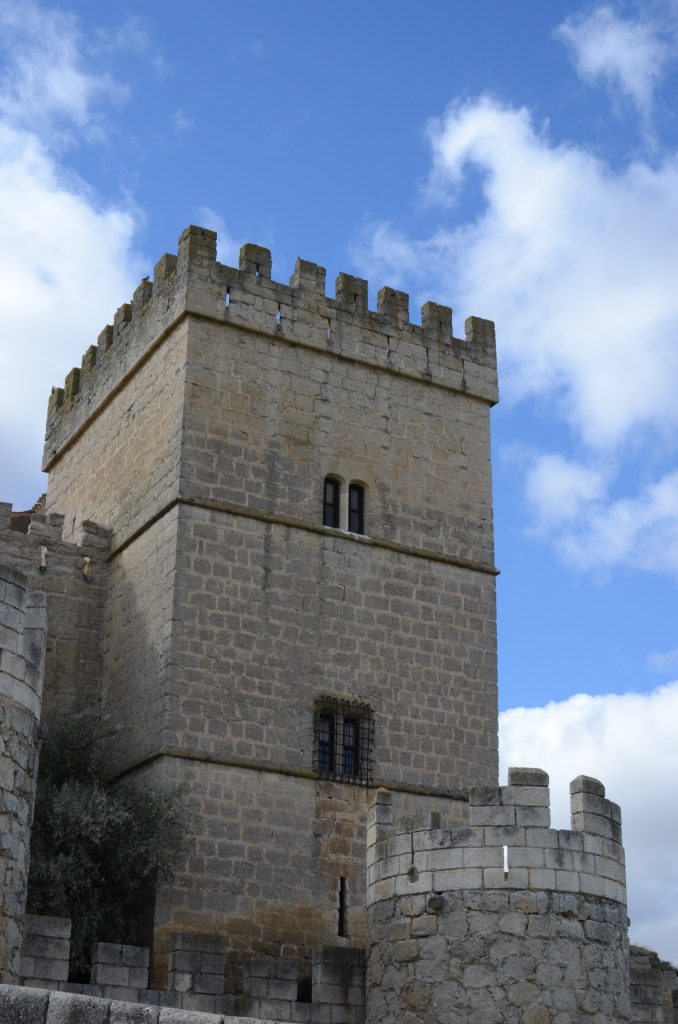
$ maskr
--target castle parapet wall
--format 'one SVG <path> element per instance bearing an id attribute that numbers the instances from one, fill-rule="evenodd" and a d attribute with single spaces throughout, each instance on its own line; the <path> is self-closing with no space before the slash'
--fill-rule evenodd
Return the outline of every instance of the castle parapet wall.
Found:
<path id="1" fill-rule="evenodd" d="M 367 854 L 369 941 L 367 999 L 367 1022 L 385 1024 L 415 1020 L 430 1024 L 458 1018 L 472 1024 L 567 1024 L 589 1020 L 607 1024 L 629 1021 L 627 913 L 620 807 L 606 799 L 603 785 L 583 775 L 571 782 L 572 830 L 550 829 L 548 775 L 536 769 L 510 769 L 508 786 L 475 788 L 470 791 L 470 825 L 464 828 L 439 829 L 431 822 L 410 823 L 405 831 L 394 826 L 389 792 L 380 790 L 370 811 Z"/>
<path id="2" fill-rule="evenodd" d="M 18 978 L 29 861 L 30 827 L 32 822 L 40 738 L 40 722 L 47 615 L 45 595 L 29 592 L 26 576 L 0 564 L 0 983 L 11 983 Z"/>
<path id="3" fill-rule="evenodd" d="M 91 417 L 118 392 L 132 373 L 186 316 L 202 317 L 248 332 L 267 335 L 272 339 L 327 352 L 336 358 L 364 362 L 391 373 L 402 374 L 468 394 L 493 405 L 498 399 L 494 323 L 474 316 L 466 319 L 464 339 L 452 335 L 452 309 L 429 301 L 422 306 L 420 324 L 410 322 L 407 294 L 384 286 L 378 293 L 376 311 L 368 308 L 368 282 L 342 272 L 337 278 L 334 298 L 325 295 L 325 268 L 298 258 L 289 285 L 271 280 L 272 261 L 269 249 L 248 243 L 241 248 L 238 269 L 216 262 L 216 233 L 191 225 L 179 238 L 178 255 L 165 254 L 155 266 L 153 280 L 143 279 L 129 303 L 122 304 L 95 344 L 86 349 L 81 364 L 66 375 L 63 387 L 54 387 L 49 398 L 43 469 L 49 470 L 65 446 L 81 431 Z"/>
<path id="4" fill-rule="evenodd" d="M 63 539 L 65 517 L 52 513 L 35 512 L 29 517 L 25 533 L 24 516 L 17 516 L 9 503 L 0 503 L 0 564 L 13 565 L 25 578 L 27 590 L 43 593 L 46 599 L 50 625 L 45 656 L 42 717 L 49 722 L 54 716 L 82 710 L 97 703 L 100 693 L 103 622 L 103 611 L 108 584 L 111 531 L 91 521 L 83 522 L 75 531 L 77 542 L 72 543 Z M 13 525 L 20 519 L 21 530 Z"/>

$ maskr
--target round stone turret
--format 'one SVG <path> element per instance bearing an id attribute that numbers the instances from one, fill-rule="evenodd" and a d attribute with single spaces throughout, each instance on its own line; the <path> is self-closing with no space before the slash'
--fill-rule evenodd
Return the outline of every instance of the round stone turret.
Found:
<path id="1" fill-rule="evenodd" d="M 471 789 L 469 828 L 434 829 L 429 821 L 400 832 L 394 829 L 390 793 L 380 790 L 371 808 L 368 836 L 368 904 L 369 938 L 367 989 L 367 1024 L 572 1024 L 620 1024 L 629 1020 L 627 912 L 620 807 L 606 799 L 602 783 L 581 775 L 571 783 L 572 830 L 550 829 L 548 775 L 536 769 L 510 769 L 508 786 Z"/>
<path id="2" fill-rule="evenodd" d="M 0 983 L 12 983 L 18 978 L 22 924 L 25 908 L 30 836 L 38 761 L 41 700 L 47 614 L 45 595 L 27 592 L 26 577 L 0 565 Z"/>

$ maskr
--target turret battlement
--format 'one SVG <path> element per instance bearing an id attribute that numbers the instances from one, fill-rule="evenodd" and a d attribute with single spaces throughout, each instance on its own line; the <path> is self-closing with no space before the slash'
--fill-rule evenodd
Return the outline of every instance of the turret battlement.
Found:
<path id="1" fill-rule="evenodd" d="M 469 801 L 470 827 L 443 829 L 435 827 L 436 822 L 420 822 L 418 827 L 397 831 L 394 824 L 389 792 L 380 790 L 370 812 L 368 832 L 368 904 L 417 893 L 436 893 L 464 889 L 534 890 L 584 894 L 626 904 L 624 852 L 621 842 L 621 815 L 619 806 L 605 798 L 605 787 L 596 780 L 581 775 L 570 784 L 572 830 L 550 829 L 548 774 L 535 769 L 510 768 L 508 786 L 471 788 Z"/>
<path id="2" fill-rule="evenodd" d="M 49 399 L 43 468 L 48 470 L 63 448 L 98 410 L 117 393 L 132 373 L 186 316 L 201 317 L 292 344 L 323 350 L 341 359 L 357 361 L 474 396 L 492 405 L 497 401 L 496 350 L 493 322 L 472 316 L 465 321 L 465 338 L 453 337 L 451 308 L 428 301 L 421 307 L 421 324 L 410 322 L 408 294 L 385 286 L 377 292 L 377 310 L 368 309 L 368 281 L 341 272 L 337 277 L 334 298 L 325 296 L 325 268 L 299 258 L 288 285 L 271 280 L 272 262 L 270 250 L 250 243 L 242 245 L 238 269 L 216 262 L 216 232 L 192 226 L 181 234 L 177 255 L 165 254 L 154 267 L 153 282 L 145 278 L 134 292 L 131 302 L 123 304 L 92 346 L 85 351 L 81 364 L 66 375 L 63 387 L 55 387 Z"/>
<path id="3" fill-rule="evenodd" d="M 507 787 L 477 787 L 470 791 L 470 824 L 467 828 L 439 829 L 436 821 L 409 822 L 406 830 L 395 829 L 390 794 L 381 790 L 371 808 L 368 826 L 368 923 L 367 1024 L 393 1024 L 405 1020 L 486 1022 L 502 1020 L 514 1024 L 545 1024 L 575 1020 L 619 1024 L 629 1021 L 627 915 L 624 865 L 619 807 L 606 799 L 603 785 L 582 775 L 571 783 L 572 830 L 551 829 L 547 773 L 533 769 L 510 769 Z"/>

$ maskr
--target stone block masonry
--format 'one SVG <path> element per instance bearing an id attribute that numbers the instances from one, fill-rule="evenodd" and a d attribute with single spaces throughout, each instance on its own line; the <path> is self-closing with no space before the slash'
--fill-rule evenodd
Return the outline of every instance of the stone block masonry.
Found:
<path id="1" fill-rule="evenodd" d="M 71 922 L 69 918 L 63 918 L 29 914 L 25 916 L 21 951 L 20 976 L 22 983 L 37 987 L 56 987 L 58 982 L 68 982 L 70 953 Z"/>
<path id="2" fill-rule="evenodd" d="M 33 513 L 19 530 L 10 504 L 0 502 L 0 564 L 12 565 L 26 576 L 28 589 L 46 596 L 49 627 L 46 641 L 42 717 L 47 724 L 62 715 L 98 707 L 102 688 L 103 614 L 109 579 L 110 530 L 90 521 L 66 526 L 64 515 Z M 63 541 L 66 530 L 75 536 L 75 542 Z"/>
<path id="3" fill-rule="evenodd" d="M 99 942 L 93 945 L 91 953 L 91 983 L 103 987 L 105 992 L 106 987 L 120 988 L 134 991 L 147 989 L 148 985 L 149 949 L 126 944 L 106 943 Z"/>
<path id="4" fill-rule="evenodd" d="M 389 795 L 382 791 L 371 808 L 368 835 L 368 929 L 367 1024 L 438 1024 L 455 1020 L 476 1024 L 621 1024 L 632 1019 L 628 990 L 629 959 L 624 864 L 619 807 L 606 799 L 603 784 L 583 776 L 571 783 L 572 831 L 549 828 L 548 776 L 536 769 L 511 769 L 508 787 L 477 787 L 470 792 L 470 827 L 447 830 L 427 828 L 395 832 Z"/>
<path id="5" fill-rule="evenodd" d="M 45 594 L 30 593 L 25 576 L 0 564 L 0 982 L 13 982 L 19 977 L 23 921 L 26 899 L 30 841 L 40 740 L 40 719 L 47 617 Z"/>

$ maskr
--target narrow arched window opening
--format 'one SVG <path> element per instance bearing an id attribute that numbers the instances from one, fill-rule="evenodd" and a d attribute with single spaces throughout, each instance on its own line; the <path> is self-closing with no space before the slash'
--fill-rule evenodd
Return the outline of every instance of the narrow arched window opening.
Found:
<path id="1" fill-rule="evenodd" d="M 339 528 L 340 524 L 340 507 L 341 485 L 339 480 L 330 477 L 326 477 L 324 483 L 323 506 L 323 525 L 328 527 Z"/>
<path id="2" fill-rule="evenodd" d="M 364 534 L 364 521 L 365 491 L 363 486 L 359 484 L 353 483 L 349 485 L 349 503 L 348 528 L 351 533 Z"/>

